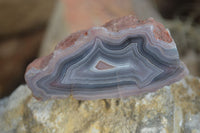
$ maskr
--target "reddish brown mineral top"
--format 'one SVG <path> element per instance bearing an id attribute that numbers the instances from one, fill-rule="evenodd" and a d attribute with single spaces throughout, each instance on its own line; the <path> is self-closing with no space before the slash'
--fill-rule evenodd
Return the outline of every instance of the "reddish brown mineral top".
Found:
<path id="1" fill-rule="evenodd" d="M 172 39 L 169 34 L 167 30 L 165 28 L 161 23 L 157 22 L 152 18 L 150 18 L 146 20 L 139 20 L 136 16 L 130 15 L 128 16 L 126 16 L 115 19 L 112 20 L 103 25 L 103 27 L 107 28 L 108 30 L 116 32 L 124 29 L 130 28 L 134 28 L 138 26 L 146 25 L 150 24 L 148 25 L 154 25 L 155 29 L 154 27 L 154 32 L 155 38 L 156 38 L 169 43 L 173 40 Z"/>
<path id="2" fill-rule="evenodd" d="M 31 89 L 35 97 L 39 99 L 58 98 L 65 98 L 72 94 L 75 98 L 83 100 L 88 100 L 130 96 L 153 91 L 177 81 L 184 77 L 188 72 L 188 71 L 184 64 L 180 61 L 176 45 L 170 35 L 169 31 L 165 29 L 163 25 L 151 18 L 144 20 L 139 20 L 134 16 L 130 15 L 111 20 L 102 26 L 100 27 L 93 27 L 87 30 L 83 30 L 72 34 L 58 44 L 55 49 L 54 52 L 47 56 L 39 58 L 32 62 L 27 68 L 25 78 L 28 85 Z"/>
<path id="3" fill-rule="evenodd" d="M 124 29 L 131 28 L 136 28 L 137 26 L 148 25 L 153 25 L 154 27 L 154 32 L 155 38 L 169 43 L 172 42 L 172 39 L 169 33 L 161 23 L 157 22 L 152 18 L 150 18 L 146 20 L 139 20 L 136 16 L 131 15 L 127 16 L 126 16 L 114 19 L 101 26 L 106 28 L 110 31 L 117 32 Z M 72 34 L 63 41 L 56 46 L 56 49 L 64 49 L 68 47 L 69 47 L 75 43 L 78 38 L 79 40 L 81 36 L 87 36 L 87 31 L 91 30 L 89 29 L 87 30 L 85 30 L 77 32 Z"/>

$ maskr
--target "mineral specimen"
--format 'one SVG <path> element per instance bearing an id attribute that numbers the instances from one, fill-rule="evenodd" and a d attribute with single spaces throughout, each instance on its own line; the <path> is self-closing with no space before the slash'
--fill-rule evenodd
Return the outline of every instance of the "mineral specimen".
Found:
<path id="1" fill-rule="evenodd" d="M 165 29 L 163 25 L 150 18 L 142 21 L 131 15 L 112 20 L 101 27 L 95 27 L 72 34 L 63 41 L 58 44 L 53 53 L 45 57 L 42 57 L 34 61 L 29 65 L 25 74 L 25 78 L 28 85 L 31 89 L 35 97 L 45 100 L 49 98 L 64 98 L 73 95 L 76 99 L 85 100 L 102 99 L 106 98 L 123 97 L 154 91 L 166 85 L 168 85 L 181 79 L 188 73 L 188 71 L 184 64 L 180 61 L 176 45 L 170 35 L 169 31 Z"/>

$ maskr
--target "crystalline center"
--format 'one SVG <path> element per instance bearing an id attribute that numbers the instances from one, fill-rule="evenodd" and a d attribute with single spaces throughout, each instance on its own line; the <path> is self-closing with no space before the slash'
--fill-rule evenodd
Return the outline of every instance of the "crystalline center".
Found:
<path id="1" fill-rule="evenodd" d="M 100 62 L 99 60 L 95 67 L 97 70 L 105 70 L 114 68 L 115 67 L 111 65 L 106 62 L 100 60 Z"/>
<path id="2" fill-rule="evenodd" d="M 94 90 L 101 88 L 98 92 L 104 94 L 108 95 L 114 91 L 117 96 L 121 92 L 121 88 L 125 93 L 129 93 L 133 88 L 143 88 L 155 82 L 162 81 L 165 77 L 165 75 L 171 76 L 176 72 L 183 71 L 180 69 L 176 69 L 176 65 L 177 59 L 168 59 L 162 55 L 161 51 L 157 47 L 153 47 L 144 37 L 138 35 L 125 38 L 122 42 L 114 43 L 107 40 L 103 40 L 99 38 L 95 38 L 91 43 L 85 44 L 85 46 L 81 51 L 77 51 L 73 56 L 63 58 L 57 62 L 57 67 L 53 73 L 42 78 L 36 84 L 46 92 L 49 94 L 54 93 L 62 96 L 63 92 L 79 97 L 82 92 L 86 96 L 93 92 L 96 93 Z M 171 67 L 167 67 L 169 62 Z"/>
<path id="3" fill-rule="evenodd" d="M 88 100 L 108 98 L 114 98 L 125 97 L 154 91 L 166 85 L 169 85 L 183 78 L 188 72 L 188 71 L 183 62 L 180 61 L 175 43 L 168 32 L 163 25 L 153 20 L 152 18 L 144 21 L 138 21 L 134 16 L 128 16 L 114 20 L 107 23 L 102 27 L 94 27 L 90 29 L 72 34 L 63 41 L 57 45 L 54 52 L 48 56 L 37 59 L 28 66 L 25 76 L 26 81 L 35 96 L 44 100 L 51 98 L 65 98 L 71 95 L 77 99 L 84 100 Z"/>

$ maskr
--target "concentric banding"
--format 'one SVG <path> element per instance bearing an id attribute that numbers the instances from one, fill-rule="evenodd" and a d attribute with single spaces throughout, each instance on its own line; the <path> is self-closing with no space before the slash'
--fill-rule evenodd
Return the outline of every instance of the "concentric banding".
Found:
<path id="1" fill-rule="evenodd" d="M 162 41 L 154 38 L 151 25 L 147 25 L 142 27 L 138 27 L 134 29 L 128 29 L 117 32 L 111 32 L 104 28 L 93 28 L 88 32 L 88 36 L 76 41 L 74 45 L 65 50 L 55 51 L 53 57 L 50 61 L 47 67 L 43 68 L 41 71 L 34 68 L 30 69 L 26 74 L 26 80 L 33 92 L 35 96 L 44 99 L 55 97 L 59 97 L 63 98 L 72 95 L 78 99 L 98 99 L 118 97 L 124 97 L 151 91 L 153 91 L 178 80 L 187 73 L 187 70 L 183 64 L 179 59 L 178 52 L 174 42 L 168 43 Z M 74 48 L 77 51 L 71 52 Z"/>

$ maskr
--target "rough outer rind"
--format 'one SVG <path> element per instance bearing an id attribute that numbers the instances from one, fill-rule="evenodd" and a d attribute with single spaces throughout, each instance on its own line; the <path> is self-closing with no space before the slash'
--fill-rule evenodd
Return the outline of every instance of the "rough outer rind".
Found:
<path id="1" fill-rule="evenodd" d="M 154 25 L 154 37 L 158 39 L 169 43 L 173 41 L 169 33 L 161 23 L 157 22 L 152 18 L 150 18 L 146 20 L 139 20 L 136 16 L 128 15 L 130 16 L 126 16 L 114 19 L 108 22 L 101 27 L 105 27 L 108 31 L 117 32 L 124 29 L 130 28 L 134 28 L 138 26 L 145 25 L 147 24 Z M 83 37 L 88 35 L 88 31 L 91 29 L 87 30 L 85 30 L 79 31 L 70 35 L 64 40 L 59 43 L 56 47 L 55 50 L 61 49 L 65 49 L 73 45 L 77 40 L 81 40 Z M 49 56 L 39 58 L 39 60 L 37 59 L 28 66 L 26 71 L 27 71 L 32 67 L 39 68 L 37 69 L 44 68 L 47 64 L 48 66 L 48 61 L 50 60 L 52 53 L 51 55 L 47 55 Z"/>
<path id="2" fill-rule="evenodd" d="M 37 59 L 28 66 L 25 76 L 27 83 L 32 90 L 35 97 L 42 99 L 55 98 L 61 98 L 68 97 L 71 93 L 76 98 L 81 100 L 90 99 L 97 99 L 119 97 L 124 97 L 154 91 L 164 86 L 172 83 L 181 79 L 184 75 L 188 73 L 187 69 L 179 59 L 178 53 L 175 44 L 168 31 L 164 27 L 163 25 L 155 21 L 151 18 L 147 20 L 141 21 L 133 16 L 126 16 L 121 18 L 115 19 L 107 23 L 101 27 L 94 27 L 88 30 L 81 31 L 72 34 L 66 39 L 57 45 L 54 52 L 48 56 Z M 109 65 L 115 66 L 114 68 L 105 72 L 103 71 L 99 74 L 99 70 L 94 69 L 92 74 L 91 69 L 95 68 L 94 62 L 103 61 Z M 62 65 L 64 61 L 66 63 L 74 61 L 76 62 L 72 65 Z M 129 39 L 134 38 L 132 43 L 129 42 L 124 49 L 125 43 Z M 89 62 L 93 57 L 93 67 L 90 62 L 84 66 L 85 62 Z M 107 45 L 111 49 L 115 49 L 111 51 L 109 56 L 109 48 L 103 48 Z M 108 60 L 104 59 L 101 53 L 107 56 Z M 92 77 L 88 76 L 89 72 L 93 75 Z M 122 49 L 115 50 L 118 46 Z M 135 54 L 131 55 L 130 49 Z M 80 58 L 82 58 L 77 63 L 76 60 Z M 123 62 L 123 60 L 131 60 L 127 62 Z M 81 53 L 80 57 L 75 57 Z M 85 60 L 81 56 L 86 56 Z M 130 72 L 134 72 L 129 77 Z M 105 74 L 109 72 L 111 76 Z M 112 54 L 116 54 L 116 56 L 111 56 Z M 84 74 L 82 71 L 88 71 Z M 118 56 L 118 60 L 114 58 Z M 83 69 L 75 69 L 81 67 Z M 114 75 L 111 74 L 117 73 L 119 73 Z M 104 74 L 102 77 L 101 73 Z"/>

